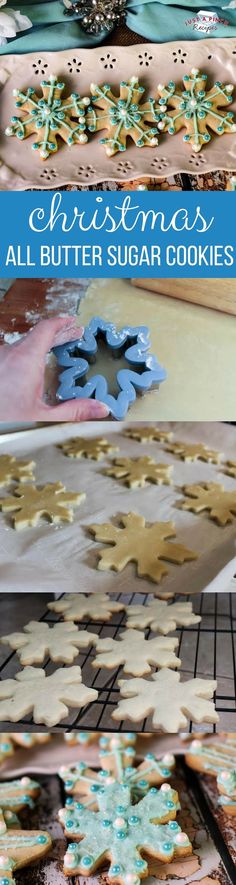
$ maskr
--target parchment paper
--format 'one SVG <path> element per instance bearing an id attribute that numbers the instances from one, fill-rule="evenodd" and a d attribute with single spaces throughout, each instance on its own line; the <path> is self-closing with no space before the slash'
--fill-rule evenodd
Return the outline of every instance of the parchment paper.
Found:
<path id="1" fill-rule="evenodd" d="M 167 453 L 156 443 L 143 445 L 122 436 L 122 424 L 108 423 L 54 426 L 2 436 L 0 440 L 0 452 L 8 452 L 20 457 L 32 457 L 37 463 L 35 474 L 39 485 L 60 479 L 71 491 L 86 491 L 86 501 L 76 510 L 73 524 L 57 527 L 44 522 L 38 527 L 17 532 L 11 527 L 10 517 L 0 514 L 0 591 L 5 592 L 13 591 L 84 592 L 151 592 L 156 590 L 168 593 L 203 591 L 227 565 L 226 573 L 216 585 L 217 590 L 224 591 L 228 586 L 230 578 L 236 573 L 236 521 L 222 529 L 205 515 L 196 515 L 176 509 L 175 502 L 182 498 L 181 485 L 197 482 L 219 481 L 223 483 L 226 489 L 236 488 L 236 481 L 222 473 L 222 468 L 200 462 L 187 464 Z M 174 520 L 176 526 L 177 540 L 199 554 L 198 560 L 179 566 L 168 564 L 169 574 L 159 585 L 137 577 L 134 563 L 130 564 L 120 573 L 97 571 L 97 551 L 102 545 L 93 541 L 87 528 L 90 523 L 102 523 L 131 510 L 143 514 L 148 522 Z M 174 486 L 148 486 L 144 489 L 132 491 L 110 477 L 103 476 L 102 470 L 109 462 L 108 456 L 102 462 L 68 459 L 55 444 L 74 435 L 114 437 L 122 455 L 138 456 L 149 453 L 159 462 L 174 464 Z M 162 427 L 166 429 L 174 428 L 176 440 L 202 441 L 225 454 L 225 458 L 235 458 L 236 427 L 219 424 L 169 424 L 165 422 Z M 216 589 L 213 582 L 211 590 Z"/>

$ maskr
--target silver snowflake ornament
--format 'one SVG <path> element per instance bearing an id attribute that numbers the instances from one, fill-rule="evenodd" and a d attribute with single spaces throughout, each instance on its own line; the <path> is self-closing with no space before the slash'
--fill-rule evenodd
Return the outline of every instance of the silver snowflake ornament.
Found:
<path id="1" fill-rule="evenodd" d="M 77 2 L 71 2 L 71 0 L 63 0 L 65 7 L 65 15 L 78 15 L 80 22 L 82 28 L 88 33 L 96 35 L 100 34 L 104 30 L 111 32 L 115 26 L 120 24 L 124 18 L 125 10 L 126 0 L 77 0 Z"/>

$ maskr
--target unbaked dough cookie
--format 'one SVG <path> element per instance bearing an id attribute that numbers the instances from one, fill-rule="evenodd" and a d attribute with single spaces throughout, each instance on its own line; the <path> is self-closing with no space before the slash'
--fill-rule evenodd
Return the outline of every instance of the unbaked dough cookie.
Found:
<path id="1" fill-rule="evenodd" d="M 180 456 L 181 459 L 187 462 L 193 462 L 191 461 L 201 460 L 208 463 L 219 464 L 223 455 L 214 450 L 210 449 L 201 443 L 197 443 L 171 442 L 166 447 L 166 451 Z"/>
<path id="2" fill-rule="evenodd" d="M 223 465 L 224 467 L 224 472 L 228 475 L 234 477 L 232 478 L 236 478 L 236 461 L 229 460 Z"/>
<path id="3" fill-rule="evenodd" d="M 111 638 L 98 639 L 96 645 L 96 657 L 91 666 L 97 668 L 104 668 L 111 669 L 115 667 L 123 666 L 124 673 L 140 676 L 151 671 L 151 666 L 160 668 L 165 667 L 177 668 L 181 666 L 181 661 L 175 654 L 175 650 L 179 644 L 179 640 L 175 638 L 158 637 L 153 639 L 145 639 L 145 634 L 136 629 L 130 629 L 119 634 L 118 640 Z"/>
<path id="4" fill-rule="evenodd" d="M 19 869 L 23 868 L 38 860 L 42 859 L 48 852 L 52 844 L 51 837 L 47 831 L 19 830 L 14 829 L 10 832 L 8 828 L 3 834 L 0 834 L 0 881 L 1 885 L 15 885 L 15 880 L 12 874 Z"/>
<path id="5" fill-rule="evenodd" d="M 6 455 L 0 455 L 0 487 L 4 487 L 13 481 L 15 481 L 23 483 L 30 479 L 34 479 L 33 469 L 35 466 L 35 462 L 31 460 L 32 461 L 22 461 L 18 460 L 13 456 L 5 454 Z"/>
<path id="6" fill-rule="evenodd" d="M 147 424 L 146 426 L 135 428 L 129 428 L 124 431 L 124 435 L 132 439 L 134 439 L 143 444 L 147 442 L 151 442 L 155 441 L 162 442 L 167 442 L 172 439 L 174 433 L 161 430 L 157 427 Z"/>
<path id="7" fill-rule="evenodd" d="M 0 782 L 0 807 L 4 812 L 7 810 L 17 813 L 28 807 L 29 808 L 34 808 L 34 800 L 40 795 L 40 787 L 39 783 L 25 776 L 16 780 Z"/>
<path id="8" fill-rule="evenodd" d="M 141 103 L 145 90 L 139 83 L 138 79 L 134 76 L 129 80 L 120 82 L 120 96 L 116 97 L 107 83 L 101 86 L 92 83 L 90 87 L 92 95 L 92 108 L 89 108 L 86 117 L 87 128 L 91 133 L 107 129 L 108 133 L 107 137 L 100 139 L 100 143 L 105 145 L 106 154 L 109 158 L 118 152 L 126 151 L 128 137 L 133 140 L 137 147 L 153 147 L 158 145 L 157 131 L 157 123 L 159 116 L 155 109 L 155 99 L 149 98 L 145 103 Z M 151 122 L 152 126 L 145 125 Z"/>
<path id="9" fill-rule="evenodd" d="M 180 683 L 180 674 L 167 668 L 161 670 L 157 673 L 153 673 L 151 677 L 152 681 L 141 678 L 134 678 L 119 682 L 120 689 L 123 700 L 119 701 L 117 707 L 112 713 L 112 718 L 117 721 L 128 719 L 135 722 L 139 721 L 152 714 L 152 720 L 153 728 L 159 730 L 170 733 L 176 733 L 187 726 L 188 719 L 196 723 L 210 722 L 216 724 L 219 720 L 214 703 L 210 700 L 217 686 L 216 680 L 204 680 L 196 678 Z"/>
<path id="10" fill-rule="evenodd" d="M 39 488 L 34 485 L 25 486 L 21 484 L 13 490 L 15 495 L 0 499 L 0 507 L 4 513 L 13 513 L 13 520 L 14 528 L 19 530 L 38 525 L 41 517 L 45 517 L 51 522 L 55 524 L 59 524 L 63 522 L 73 522 L 73 509 L 84 501 L 86 496 L 85 493 L 74 493 L 67 491 L 64 485 L 59 481 L 54 483 L 49 483 L 44 486 Z"/>
<path id="11" fill-rule="evenodd" d="M 145 487 L 148 483 L 153 483 L 159 485 L 164 484 L 171 485 L 171 475 L 173 467 L 167 464 L 157 463 L 149 456 L 144 456 L 139 458 L 135 458 L 121 457 L 113 459 L 114 466 L 109 468 L 104 471 L 106 475 L 120 479 L 132 489 L 141 488 Z"/>
<path id="12" fill-rule="evenodd" d="M 205 510 L 209 511 L 209 517 L 217 522 L 219 526 L 224 526 L 228 523 L 232 523 L 234 515 L 236 517 L 236 491 L 231 491 L 225 490 L 223 485 L 216 483 L 201 483 L 183 487 L 184 495 L 188 495 L 191 500 L 182 501 L 180 505 L 183 510 L 192 511 L 195 513 L 200 513 Z"/>
<path id="13" fill-rule="evenodd" d="M 95 536 L 95 540 L 113 545 L 111 549 L 104 551 L 99 549 L 98 553 L 99 559 L 98 568 L 105 571 L 112 569 L 118 572 L 122 571 L 128 563 L 133 562 L 137 563 L 137 574 L 141 577 L 148 577 L 157 584 L 168 571 L 159 560 L 163 560 L 178 564 L 197 559 L 197 554 L 181 544 L 170 543 L 168 539 L 176 536 L 174 524 L 170 522 L 158 522 L 147 524 L 144 517 L 136 513 L 131 512 L 120 516 L 121 529 L 109 523 L 101 524 L 93 524 L 88 527 L 91 533 Z"/>
<path id="14" fill-rule="evenodd" d="M 194 614 L 192 610 L 192 602 L 179 602 L 168 605 L 166 601 L 155 599 L 148 602 L 147 605 L 135 605 L 127 606 L 126 614 L 127 618 L 127 628 L 137 628 L 141 630 L 149 627 L 154 633 L 155 631 L 165 635 L 176 630 L 176 626 L 183 627 L 187 627 L 201 622 L 201 616 Z"/>
<path id="15" fill-rule="evenodd" d="M 79 826 L 74 818 L 70 835 L 74 838 L 79 837 L 82 841 L 69 844 L 64 860 L 64 871 L 67 876 L 80 875 L 87 876 L 93 874 L 105 860 L 109 860 L 108 877 L 120 885 L 140 885 L 141 879 L 149 874 L 148 861 L 143 859 L 142 854 L 160 859 L 164 862 L 170 862 L 174 856 L 191 854 L 192 849 L 187 835 L 183 833 L 175 820 L 171 819 L 175 806 L 168 809 L 168 791 L 152 789 L 134 806 L 132 806 L 129 788 L 124 789 L 123 785 L 116 785 L 116 792 L 107 790 L 98 794 L 99 811 L 95 814 L 91 810 L 82 807 L 79 817 Z M 166 812 L 168 824 L 157 824 L 160 817 L 160 807 L 166 798 Z M 63 822 L 64 814 L 63 809 L 58 818 Z"/>
<path id="16" fill-rule="evenodd" d="M 35 133 L 38 137 L 36 142 L 32 144 L 32 151 L 39 151 L 39 155 L 42 161 L 58 151 L 58 138 L 63 140 L 70 147 L 74 144 L 85 144 L 88 140 L 86 133 L 85 110 L 90 104 L 90 98 L 80 98 L 79 93 L 74 93 L 67 99 L 62 98 L 62 94 L 65 88 L 65 83 L 59 82 L 55 76 L 50 75 L 49 81 L 43 80 L 40 84 L 42 91 L 42 97 L 37 95 L 33 87 L 29 87 L 25 93 L 20 89 L 14 89 L 13 94 L 16 99 L 16 108 L 21 111 L 21 116 L 12 116 L 10 124 L 5 131 L 6 136 L 16 136 L 19 142 Z"/>
<path id="17" fill-rule="evenodd" d="M 81 667 L 77 666 L 68 668 L 59 668 L 51 676 L 46 676 L 45 670 L 32 667 L 27 667 L 16 675 L 15 679 L 8 679 L 0 681 L 0 721 L 19 722 L 25 715 L 32 714 L 35 724 L 44 724 L 50 728 L 56 725 L 69 715 L 69 707 L 80 709 L 98 698 L 98 693 L 95 689 L 89 688 L 82 683 Z"/>
<path id="18" fill-rule="evenodd" d="M 82 457 L 99 461 L 104 458 L 106 454 L 110 454 L 119 451 L 119 447 L 108 442 L 104 437 L 90 438 L 76 437 L 59 444 L 58 447 L 62 449 L 65 455 L 71 458 L 76 458 L 78 459 Z"/>
<path id="19" fill-rule="evenodd" d="M 209 129 L 220 136 L 226 133 L 230 134 L 236 131 L 236 124 L 233 113 L 227 110 L 226 114 L 222 109 L 232 103 L 234 86 L 230 84 L 224 85 L 217 81 L 211 90 L 207 91 L 207 74 L 200 72 L 197 68 L 193 68 L 190 74 L 183 77 L 184 91 L 172 81 L 166 86 L 159 84 L 158 89 L 160 109 L 162 109 L 162 119 L 158 124 L 158 129 L 173 135 L 184 127 L 187 133 L 183 137 L 183 141 L 189 145 L 194 152 L 199 152 L 203 146 L 209 143 L 211 139 Z"/>
<path id="20" fill-rule="evenodd" d="M 125 603 L 117 602 L 104 593 L 90 594 L 87 596 L 81 593 L 75 593 L 73 594 L 66 594 L 60 599 L 47 605 L 50 610 L 63 615 L 64 621 L 73 621 L 78 622 L 86 618 L 96 621 L 109 621 L 114 613 L 122 611 L 126 608 Z"/>
<path id="21" fill-rule="evenodd" d="M 76 625 L 70 622 L 57 623 L 52 626 L 45 622 L 31 621 L 25 625 L 22 632 L 17 632 L 1 637 L 1 643 L 9 645 L 13 650 L 17 651 L 22 666 L 43 663 L 47 654 L 51 660 L 56 663 L 60 662 L 68 664 L 72 663 L 79 653 L 81 648 L 86 648 L 92 644 L 96 644 L 98 638 L 97 634 L 91 633 L 85 630 L 79 631 Z"/>

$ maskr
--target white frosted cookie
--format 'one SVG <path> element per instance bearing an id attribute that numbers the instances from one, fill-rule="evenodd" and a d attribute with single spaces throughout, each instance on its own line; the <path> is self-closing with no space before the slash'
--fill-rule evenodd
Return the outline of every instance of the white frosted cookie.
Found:
<path id="1" fill-rule="evenodd" d="M 201 619 L 200 615 L 195 615 L 192 610 L 192 602 L 178 602 L 170 605 L 164 600 L 155 599 L 150 601 L 145 605 L 133 605 L 127 606 L 126 614 L 127 620 L 126 628 L 137 628 L 141 630 L 149 627 L 154 632 L 158 632 L 165 635 L 171 632 L 175 631 L 176 627 L 187 627 L 199 623 Z"/>
<path id="2" fill-rule="evenodd" d="M 152 720 L 153 728 L 164 732 L 175 733 L 187 726 L 188 720 L 198 723 L 206 722 L 217 723 L 219 719 L 212 698 L 217 685 L 216 680 L 204 680 L 196 678 L 181 683 L 179 673 L 166 668 L 152 674 L 151 679 L 135 678 L 119 682 L 120 689 L 123 700 L 119 701 L 117 707 L 112 714 L 112 718 L 117 721 L 128 719 L 133 722 L 137 722 L 152 714 Z"/>
<path id="3" fill-rule="evenodd" d="M 43 663 L 47 654 L 53 662 L 71 663 L 78 655 L 81 648 L 86 648 L 92 644 L 96 644 L 97 638 L 97 634 L 91 633 L 85 630 L 79 631 L 76 625 L 70 622 L 66 622 L 50 625 L 45 622 L 31 621 L 25 625 L 22 632 L 17 632 L 1 637 L 1 643 L 9 645 L 13 650 L 17 651 L 21 664 L 25 666 L 36 663 L 36 664 Z"/>
<path id="4" fill-rule="evenodd" d="M 0 499 L 0 508 L 4 514 L 13 513 L 12 517 L 14 528 L 18 530 L 37 526 L 42 517 L 55 524 L 59 524 L 65 522 L 73 523 L 73 509 L 78 506 L 84 501 L 86 497 L 84 493 L 75 493 L 67 491 L 64 485 L 60 481 L 53 483 L 49 483 L 44 486 L 39 488 L 34 485 L 25 485 L 21 484 L 13 490 L 15 495 Z"/>
<path id="5" fill-rule="evenodd" d="M 51 676 L 46 676 L 44 670 L 28 667 L 16 675 L 16 679 L 8 679 L 0 681 L 0 721 L 19 722 L 25 715 L 32 714 L 34 723 L 39 724 L 45 724 L 49 729 L 68 716 L 70 706 L 78 710 L 97 699 L 98 693 L 95 689 L 89 688 L 82 683 L 81 670 L 79 666 L 65 668 L 59 668 Z"/>
<path id="6" fill-rule="evenodd" d="M 73 594 L 66 594 L 60 599 L 47 605 L 49 609 L 57 613 L 62 614 L 65 621 L 73 621 L 78 622 L 82 620 L 86 617 L 92 620 L 98 620 L 106 622 L 111 619 L 113 613 L 119 612 L 127 607 L 120 602 L 117 602 L 104 593 L 90 594 L 87 596 L 82 593 L 75 593 Z"/>
<path id="7" fill-rule="evenodd" d="M 106 571 L 111 569 L 121 573 L 128 563 L 133 562 L 137 563 L 137 574 L 141 577 L 147 577 L 158 584 L 164 575 L 168 574 L 168 570 L 163 564 L 161 560 L 166 560 L 172 563 L 180 564 L 197 559 L 197 553 L 190 550 L 182 544 L 174 543 L 170 540 L 176 535 L 174 523 L 170 522 L 156 522 L 148 524 L 143 516 L 136 513 L 130 512 L 119 516 L 120 528 L 110 523 L 100 524 L 93 524 L 88 527 L 95 540 L 111 545 L 111 549 L 98 551 L 99 558 L 98 569 Z"/>
<path id="8" fill-rule="evenodd" d="M 171 667 L 176 668 L 181 666 L 181 661 L 175 654 L 175 650 L 179 644 L 179 640 L 175 638 L 158 637 L 153 639 L 145 639 L 145 634 L 136 629 L 129 629 L 119 634 L 118 640 L 110 638 L 98 639 L 96 646 L 96 657 L 93 663 L 93 667 L 110 669 L 122 665 L 125 672 L 136 676 L 151 672 L 151 666 L 160 668 L 165 667 Z"/>

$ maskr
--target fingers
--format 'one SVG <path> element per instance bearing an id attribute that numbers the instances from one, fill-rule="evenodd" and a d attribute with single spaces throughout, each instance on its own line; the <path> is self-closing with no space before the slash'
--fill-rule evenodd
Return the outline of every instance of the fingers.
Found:
<path id="1" fill-rule="evenodd" d="M 32 351 L 39 360 L 44 356 L 56 345 L 66 343 L 67 341 L 79 339 L 83 333 L 83 329 L 77 325 L 77 318 L 72 316 L 56 317 L 40 321 L 22 340 L 20 344 L 22 351 L 27 349 L 28 354 Z"/>
<path id="2" fill-rule="evenodd" d="M 94 420 L 100 420 L 107 417 L 109 414 L 109 410 L 106 405 L 98 401 L 90 399 L 85 399 L 81 400 L 69 400 L 64 403 L 51 408 L 47 407 L 46 411 L 42 417 L 48 421 L 57 421 L 70 422 Z"/>

